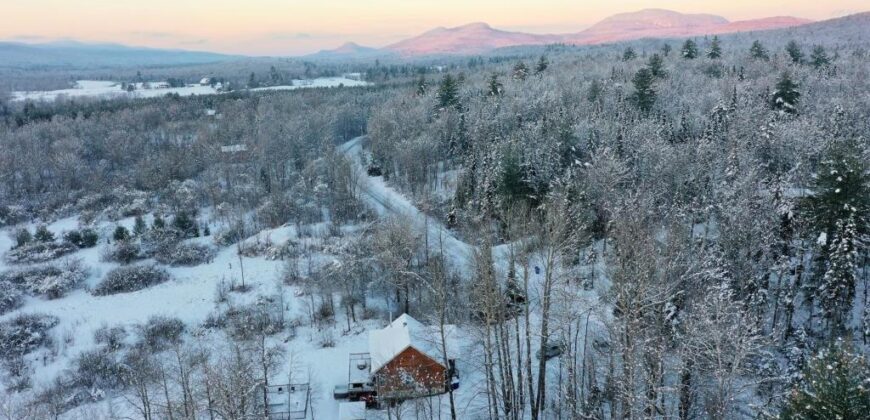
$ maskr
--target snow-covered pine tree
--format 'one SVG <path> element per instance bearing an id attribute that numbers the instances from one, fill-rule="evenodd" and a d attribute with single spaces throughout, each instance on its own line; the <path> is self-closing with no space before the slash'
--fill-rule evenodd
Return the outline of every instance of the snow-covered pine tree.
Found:
<path id="1" fill-rule="evenodd" d="M 693 59 L 697 58 L 698 54 L 698 48 L 696 43 L 691 39 L 687 39 L 684 43 L 681 50 L 681 54 L 683 58 L 688 59 Z"/>
<path id="2" fill-rule="evenodd" d="M 525 80 L 528 76 L 529 70 L 527 66 L 524 62 L 520 61 L 513 68 L 512 75 L 513 79 L 521 81 Z"/>
<path id="3" fill-rule="evenodd" d="M 783 73 L 776 85 L 772 96 L 771 103 L 772 109 L 793 114 L 797 113 L 797 105 L 801 95 L 799 91 L 798 92 L 799 85 L 791 79 L 788 73 Z"/>
<path id="4" fill-rule="evenodd" d="M 647 66 L 654 77 L 659 78 L 664 78 L 667 76 L 667 72 L 664 68 L 662 57 L 658 54 L 652 54 L 648 61 Z"/>
<path id="5" fill-rule="evenodd" d="M 717 59 L 721 58 L 722 54 L 721 44 L 718 36 L 713 36 L 711 43 L 710 48 L 707 53 L 707 57 L 711 59 Z"/>
<path id="6" fill-rule="evenodd" d="M 499 80 L 497 74 L 493 73 L 490 78 L 488 86 L 488 95 L 495 97 L 500 96 L 503 92 L 503 84 Z"/>
<path id="7" fill-rule="evenodd" d="M 427 94 L 428 90 L 428 85 L 426 80 L 424 76 L 421 76 L 417 81 L 415 94 L 418 96 L 424 96 Z"/>
<path id="8" fill-rule="evenodd" d="M 866 419 L 870 408 L 870 385 L 867 380 L 870 376 L 870 369 L 864 356 L 860 352 L 851 350 L 842 342 L 838 342 L 828 350 L 824 350 L 812 359 L 804 372 L 805 379 L 800 386 L 793 390 L 785 407 L 779 418 L 784 420 L 825 419 Z"/>
<path id="9" fill-rule="evenodd" d="M 828 57 L 824 47 L 820 45 L 816 45 L 813 49 L 810 58 L 810 62 L 816 69 L 821 68 L 826 66 L 830 64 L 830 58 Z"/>
<path id="10" fill-rule="evenodd" d="M 439 86 L 437 93 L 437 110 L 443 110 L 452 107 L 458 107 L 460 103 L 459 98 L 458 83 L 456 79 L 448 73 L 443 78 Z"/>
<path id="11" fill-rule="evenodd" d="M 655 103 L 656 97 L 656 92 L 653 85 L 654 83 L 654 77 L 652 71 L 647 68 L 641 68 L 636 74 L 632 80 L 635 90 L 630 99 L 644 114 L 649 113 Z"/>
<path id="12" fill-rule="evenodd" d="M 856 231 L 854 218 L 838 221 L 838 233 L 830 245 L 828 267 L 818 291 L 822 308 L 829 323 L 829 330 L 833 337 L 845 334 L 850 313 L 853 306 L 856 284 Z"/>
<path id="13" fill-rule="evenodd" d="M 800 64 L 803 60 L 803 53 L 799 45 L 795 40 L 790 40 L 786 47 L 786 51 L 794 64 Z"/>
<path id="14" fill-rule="evenodd" d="M 539 59 L 536 65 L 535 70 L 536 74 L 540 74 L 547 70 L 549 66 L 549 62 L 546 56 L 542 55 Z"/>
<path id="15" fill-rule="evenodd" d="M 46 225 L 39 225 L 36 230 L 34 235 L 34 239 L 39 242 L 53 242 L 55 239 L 55 235 L 50 231 L 48 229 Z"/>
<path id="16" fill-rule="evenodd" d="M 759 40 L 753 42 L 750 48 L 750 56 L 754 59 L 768 60 L 769 56 L 767 51 L 764 47 Z"/>

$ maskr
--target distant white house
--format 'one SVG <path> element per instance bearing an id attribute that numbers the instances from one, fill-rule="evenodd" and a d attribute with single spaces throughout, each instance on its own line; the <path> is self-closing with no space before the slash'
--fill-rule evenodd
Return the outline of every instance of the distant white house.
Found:
<path id="1" fill-rule="evenodd" d="M 171 87 L 169 83 L 167 82 L 155 82 L 150 85 L 154 89 L 167 89 Z"/>
<path id="2" fill-rule="evenodd" d="M 217 112 L 216 110 L 212 109 L 206 109 L 205 112 L 207 116 L 216 116 Z"/>
<path id="3" fill-rule="evenodd" d="M 211 81 L 212 79 L 208 77 L 205 77 L 200 80 L 199 84 L 203 86 L 207 86 L 211 84 Z"/>

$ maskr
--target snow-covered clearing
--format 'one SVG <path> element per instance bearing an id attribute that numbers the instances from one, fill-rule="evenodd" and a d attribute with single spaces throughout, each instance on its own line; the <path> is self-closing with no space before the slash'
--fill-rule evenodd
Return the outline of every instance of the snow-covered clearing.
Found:
<path id="1" fill-rule="evenodd" d="M 177 94 L 181 96 L 204 95 L 212 95 L 225 93 L 214 86 L 193 84 L 182 87 L 165 87 L 158 82 L 144 83 L 134 83 L 135 89 L 131 91 L 123 90 L 121 82 L 82 80 L 76 82 L 74 88 L 49 91 L 23 91 L 13 92 L 12 97 L 14 101 L 22 101 L 26 100 L 51 102 L 61 98 L 82 98 L 86 97 L 107 99 L 114 98 L 151 98 L 164 96 L 168 94 Z M 291 85 L 273 86 L 249 89 L 256 92 L 269 91 L 279 91 L 311 88 L 352 87 L 369 85 L 368 82 L 342 77 L 324 77 L 310 80 L 293 80 Z"/>

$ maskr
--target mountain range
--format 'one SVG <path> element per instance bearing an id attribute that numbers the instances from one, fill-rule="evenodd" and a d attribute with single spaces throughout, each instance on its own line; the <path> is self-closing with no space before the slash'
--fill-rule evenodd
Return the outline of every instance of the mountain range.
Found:
<path id="1" fill-rule="evenodd" d="M 555 44 L 589 45 L 648 38 L 680 37 L 766 30 L 791 27 L 807 24 L 809 20 L 785 16 L 733 22 L 719 16 L 707 14 L 687 14 L 661 9 L 646 9 L 640 11 L 613 15 L 579 32 L 564 34 L 534 34 L 496 29 L 485 23 L 479 22 L 451 28 L 440 27 L 381 48 L 368 47 L 349 42 L 335 49 L 321 51 L 304 57 L 310 59 L 368 59 L 380 57 L 414 57 L 432 55 L 467 55 L 484 53 L 504 47 Z M 243 59 L 243 56 L 205 52 L 134 47 L 115 44 L 90 44 L 66 40 L 40 44 L 12 42 L 0 42 L 0 67 L 27 68 L 52 67 L 93 68 L 102 67 L 201 64 Z"/>
<path id="2" fill-rule="evenodd" d="M 240 57 L 236 56 L 205 52 L 134 47 L 117 44 L 94 44 L 68 40 L 36 44 L 13 42 L 0 42 L 0 67 L 28 68 L 49 67 L 97 68 L 105 67 L 198 64 L 235 60 Z"/>
<path id="3" fill-rule="evenodd" d="M 400 41 L 380 49 L 361 47 L 368 54 L 397 54 L 403 56 L 437 55 L 444 54 L 458 55 L 483 53 L 502 47 L 561 43 L 577 45 L 588 45 L 647 38 L 706 35 L 774 29 L 797 26 L 813 22 L 809 20 L 784 16 L 732 22 L 720 16 L 705 14 L 687 14 L 661 9 L 646 9 L 640 11 L 613 15 L 580 32 L 565 34 L 535 34 L 500 30 L 479 22 L 451 28 L 438 27 L 412 38 Z M 322 57 L 350 56 L 354 53 L 343 47 L 342 49 L 321 51 L 315 56 Z"/>

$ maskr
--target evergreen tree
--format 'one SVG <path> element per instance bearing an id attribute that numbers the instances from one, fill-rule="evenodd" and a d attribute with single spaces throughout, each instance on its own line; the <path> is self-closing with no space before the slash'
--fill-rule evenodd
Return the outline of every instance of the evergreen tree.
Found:
<path id="1" fill-rule="evenodd" d="M 627 62 L 632 60 L 636 58 L 638 56 L 637 55 L 633 48 L 629 46 L 625 50 L 622 57 L 622 60 Z"/>
<path id="2" fill-rule="evenodd" d="M 792 81 L 790 77 L 787 73 L 783 73 L 780 79 L 777 83 L 771 99 L 771 105 L 773 109 L 789 113 L 797 113 L 797 107 L 800 97 L 800 92 L 797 90 L 799 86 L 796 82 Z"/>
<path id="3" fill-rule="evenodd" d="M 28 244 L 33 241 L 33 236 L 27 228 L 22 228 L 17 231 L 15 236 L 16 242 L 16 247 L 20 247 L 24 246 Z"/>
<path id="4" fill-rule="evenodd" d="M 147 226 L 144 219 L 141 215 L 136 215 L 135 219 L 133 231 L 134 235 L 139 236 L 143 235 L 147 230 Z"/>
<path id="5" fill-rule="evenodd" d="M 710 49 L 707 53 L 707 57 L 711 59 L 719 59 L 722 55 L 722 51 L 720 43 L 718 36 L 714 36 L 710 45 Z"/>
<path id="6" fill-rule="evenodd" d="M 548 66 L 549 68 L 549 63 L 546 57 L 547 56 L 542 55 L 537 63 L 535 68 L 536 74 L 540 74 L 547 70 Z"/>
<path id="7" fill-rule="evenodd" d="M 512 74 L 513 79 L 523 81 L 528 77 L 529 70 L 524 62 L 520 61 L 515 65 L 513 69 Z"/>
<path id="8" fill-rule="evenodd" d="M 460 103 L 459 100 L 459 94 L 458 90 L 459 86 L 458 81 L 449 74 L 446 74 L 443 78 L 441 82 L 436 96 L 438 100 L 437 106 L 440 111 L 451 107 L 458 107 Z"/>
<path id="9" fill-rule="evenodd" d="M 847 348 L 841 341 L 830 348 L 821 352 L 813 358 L 804 370 L 804 381 L 792 392 L 780 417 L 784 420 L 823 420 L 832 419 L 853 420 L 866 419 L 870 409 L 870 385 L 868 381 L 870 370 L 864 356 Z"/>
<path id="10" fill-rule="evenodd" d="M 598 102 L 602 98 L 603 90 L 600 83 L 597 79 L 593 79 L 590 85 L 587 92 L 587 99 L 591 102 Z"/>
<path id="11" fill-rule="evenodd" d="M 417 82 L 416 91 L 417 92 L 415 92 L 417 96 L 424 96 L 427 94 L 428 90 L 428 85 L 426 80 L 424 76 L 420 76 L 420 77 Z"/>
<path id="12" fill-rule="evenodd" d="M 96 231 L 90 228 L 86 228 L 81 230 L 81 243 L 80 247 L 85 248 L 90 248 L 96 246 L 99 239 L 99 237 Z"/>
<path id="13" fill-rule="evenodd" d="M 491 96 L 500 96 L 503 92 L 503 85 L 499 80 L 497 75 L 495 73 L 491 75 L 488 86 L 488 94 Z"/>
<path id="14" fill-rule="evenodd" d="M 824 275 L 823 282 L 819 289 L 820 300 L 825 316 L 828 320 L 831 333 L 835 336 L 839 336 L 846 331 L 846 325 L 852 308 L 855 294 L 856 272 L 856 242 L 857 238 L 854 217 L 838 221 L 837 235 L 831 243 L 829 249 L 829 259 L 828 268 Z"/>
<path id="15" fill-rule="evenodd" d="M 118 225 L 113 233 L 113 238 L 116 242 L 120 242 L 128 240 L 130 238 L 130 234 L 128 230 L 124 226 Z"/>
<path id="16" fill-rule="evenodd" d="M 644 113 L 648 113 L 652 108 L 656 99 L 656 93 L 653 85 L 654 81 L 654 77 L 651 71 L 647 68 L 642 68 L 637 73 L 632 80 L 635 90 L 629 99 Z"/>
<path id="17" fill-rule="evenodd" d="M 199 234 L 195 219 L 186 211 L 181 211 L 174 217 L 173 222 L 173 226 L 176 230 L 180 232 L 186 237 L 194 237 L 199 236 Z"/>
<path id="18" fill-rule="evenodd" d="M 755 40 L 750 48 L 750 56 L 755 59 L 761 59 L 765 60 L 769 59 L 768 53 L 759 40 Z"/>
<path id="19" fill-rule="evenodd" d="M 647 66 L 654 77 L 659 78 L 665 78 L 667 75 L 667 73 L 663 66 L 663 61 L 662 57 L 658 54 L 654 54 L 650 56 L 648 61 Z"/>
<path id="20" fill-rule="evenodd" d="M 813 193 L 800 202 L 798 208 L 799 214 L 812 229 L 811 233 L 815 236 L 822 234 L 831 239 L 836 232 L 839 222 L 852 219 L 858 234 L 862 236 L 870 233 L 868 222 L 870 215 L 870 178 L 867 173 L 867 164 L 861 156 L 862 147 L 853 140 L 840 140 L 828 147 L 821 161 L 812 188 Z"/>
<path id="21" fill-rule="evenodd" d="M 155 213 L 154 218 L 152 225 L 152 229 L 156 230 L 160 230 L 165 228 L 166 227 L 165 222 L 161 215 Z"/>
<path id="22" fill-rule="evenodd" d="M 254 72 L 252 72 L 249 77 L 248 86 L 248 88 L 255 88 L 259 87 L 259 84 L 256 78 L 256 76 Z"/>
<path id="23" fill-rule="evenodd" d="M 681 50 L 681 54 L 683 58 L 688 59 L 693 59 L 697 58 L 698 54 L 698 48 L 695 42 L 691 39 L 687 39 L 684 43 Z"/>
<path id="24" fill-rule="evenodd" d="M 786 51 L 794 64 L 800 64 L 803 59 L 803 53 L 799 45 L 795 40 L 790 40 L 786 47 Z"/>
<path id="25" fill-rule="evenodd" d="M 39 242 L 53 242 L 55 239 L 55 235 L 49 231 L 46 225 L 41 225 L 37 227 L 34 237 L 35 240 Z"/>
<path id="26" fill-rule="evenodd" d="M 823 46 L 819 45 L 815 45 L 813 49 L 810 58 L 810 62 L 816 69 L 826 66 L 830 64 L 830 59 L 827 54 Z"/>

